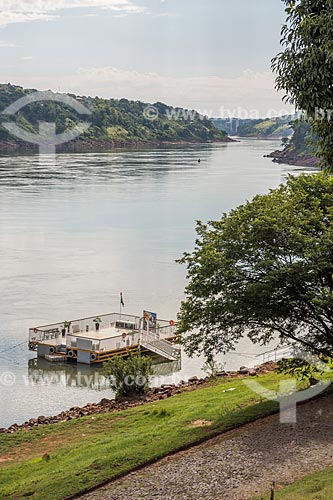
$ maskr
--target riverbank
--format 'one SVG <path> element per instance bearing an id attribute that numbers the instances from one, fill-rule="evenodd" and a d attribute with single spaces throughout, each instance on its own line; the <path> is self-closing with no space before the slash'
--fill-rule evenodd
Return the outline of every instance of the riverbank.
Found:
<path id="1" fill-rule="evenodd" d="M 208 377 L 204 378 L 192 377 L 187 382 L 182 381 L 178 384 L 166 384 L 159 387 L 151 388 L 146 395 L 133 399 L 124 398 L 112 399 L 103 398 L 99 403 L 89 403 L 82 407 L 76 406 L 64 411 L 57 415 L 53 416 L 40 416 L 36 418 L 32 418 L 23 424 L 19 425 L 15 423 L 7 428 L 0 428 L 0 434 L 12 434 L 19 431 L 32 429 L 36 427 L 55 424 L 61 422 L 65 422 L 83 417 L 124 410 L 132 408 L 156 401 L 167 399 L 174 395 L 179 394 L 185 391 L 191 391 L 211 384 L 211 379 Z M 217 379 L 226 380 L 241 378 L 245 376 L 253 376 L 267 374 L 272 372 L 276 369 L 276 364 L 272 362 L 267 362 L 254 369 L 250 369 L 243 367 L 237 372 L 222 372 L 217 375 Z"/>
<path id="2" fill-rule="evenodd" d="M 324 421 L 322 400 L 328 401 L 328 407 L 332 413 L 332 391 L 328 390 L 321 396 L 298 407 L 298 426 L 279 424 L 277 415 L 272 420 L 264 418 L 278 412 L 278 403 L 253 392 L 243 380 L 245 376 L 235 372 L 232 377 L 219 377 L 183 388 L 171 398 L 165 395 L 160 399 L 119 411 L 114 411 L 71 419 L 54 425 L 41 425 L 19 432 L 0 434 L 0 500 L 10 500 L 31 497 L 35 500 L 70 500 L 88 494 L 81 500 L 140 498 L 144 490 L 146 500 L 165 500 L 166 491 L 178 491 L 182 499 L 193 499 L 193 484 L 201 479 L 215 496 L 201 495 L 195 498 L 216 499 L 216 484 L 232 493 L 230 497 L 223 495 L 224 500 L 248 499 L 253 493 L 267 490 L 268 483 L 278 472 L 281 485 L 282 469 L 278 467 L 281 461 L 286 473 L 296 469 L 305 474 L 326 466 L 332 455 L 328 443 L 333 442 L 327 434 L 327 421 L 331 432 L 331 412 Z M 277 393 L 285 376 L 274 372 L 254 377 L 264 388 Z M 234 480 L 238 480 L 239 492 L 246 486 L 260 484 L 260 489 L 244 489 L 248 496 L 235 495 Z M 179 461 L 183 458 L 184 467 L 176 465 L 179 474 L 175 475 L 167 465 L 174 460 Z M 189 458 L 198 448 L 203 450 L 201 458 L 192 465 Z M 214 439 L 220 440 L 222 448 L 217 454 L 210 449 Z M 249 436 L 252 426 L 240 427 L 253 421 L 255 428 L 260 427 L 257 436 Z M 156 463 L 158 472 L 154 480 L 149 466 Z M 317 462 L 308 459 L 311 450 L 316 453 Z M 236 439 L 228 452 L 229 439 L 236 435 Z M 307 426 L 312 428 L 314 434 L 305 435 Z M 306 410 L 306 418 L 299 417 L 310 404 L 311 410 Z M 307 386 L 305 381 L 298 385 L 299 391 Z M 273 422 L 264 433 L 261 428 L 268 423 Z M 299 467 L 299 455 L 304 461 L 303 468 Z M 291 483 L 300 476 L 289 476 Z M 295 445 L 295 433 L 301 434 Z M 149 485 L 144 484 L 143 476 L 148 478 Z M 134 496 L 127 494 L 136 489 Z M 171 483 L 176 490 L 169 490 Z M 319 445 L 314 446 L 314 438 Z"/>
<path id="3" fill-rule="evenodd" d="M 278 150 L 274 151 L 266 156 L 268 158 L 272 158 L 274 163 L 291 165 L 311 168 L 318 167 L 320 161 L 318 158 L 309 156 L 310 157 L 304 156 L 299 156 L 293 152 L 287 149 L 288 150 Z"/>
<path id="4" fill-rule="evenodd" d="M 276 412 L 278 408 L 276 401 L 266 401 L 259 395 L 251 391 L 239 377 L 228 380 L 221 378 L 195 390 L 184 390 L 170 398 L 152 402 L 122 411 L 116 411 L 73 419 L 53 425 L 40 425 L 30 430 L 0 435 L 0 485 L 0 500 L 12 500 L 28 496 L 38 500 L 59 500 L 84 492 L 173 453 L 187 448 L 236 427 Z M 278 390 L 280 382 L 283 376 L 272 373 L 265 375 L 259 375 L 257 380 L 270 390 Z"/>

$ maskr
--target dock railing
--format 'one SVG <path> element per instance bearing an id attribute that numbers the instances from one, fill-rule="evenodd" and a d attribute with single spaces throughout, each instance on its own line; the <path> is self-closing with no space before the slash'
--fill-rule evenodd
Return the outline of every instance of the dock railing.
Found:
<path id="1" fill-rule="evenodd" d="M 164 339 L 171 338 L 175 336 L 177 331 L 177 325 L 172 325 L 168 324 L 166 325 L 157 327 L 156 332 L 159 337 L 159 338 Z"/>
<path id="2" fill-rule="evenodd" d="M 156 330 L 150 331 L 149 334 L 144 330 L 124 332 L 120 335 L 101 340 L 99 346 L 101 352 L 115 350 L 141 344 L 142 340 L 148 336 L 150 340 L 165 340 L 174 336 L 176 332 L 176 326 L 166 325 L 168 326 L 160 327 L 156 328 Z"/>
<path id="3" fill-rule="evenodd" d="M 46 343 L 48 342 L 55 343 L 59 338 L 60 340 L 61 333 L 57 327 L 55 326 L 57 325 L 51 325 L 55 327 L 50 328 L 48 325 L 48 327 L 44 329 L 40 329 L 34 328 L 29 329 L 29 342 L 34 343 L 42 342 Z"/>
<path id="4" fill-rule="evenodd" d="M 137 316 L 115 313 L 111 313 L 103 315 L 95 316 L 73 320 L 70 321 L 70 327 L 66 329 L 66 335 L 75 335 L 75 333 L 81 333 L 95 330 L 95 325 L 97 321 L 100 324 L 99 329 L 108 328 L 118 322 L 120 327 L 121 328 L 128 329 L 139 330 L 141 318 Z M 29 342 L 41 342 L 52 336 L 54 338 L 65 329 L 65 322 L 59 322 L 29 329 Z"/>
<path id="5" fill-rule="evenodd" d="M 99 330 L 103 330 L 105 328 L 109 328 L 116 325 L 120 328 L 131 330 L 139 330 L 140 324 L 140 317 L 123 314 L 115 313 L 108 314 L 102 315 L 76 320 L 71 321 L 71 324 L 69 334 L 75 335 L 77 333 L 81 333 L 88 332 L 96 330 L 96 323 L 99 323 Z"/>
<path id="6" fill-rule="evenodd" d="M 295 354 L 295 350 L 293 346 L 285 346 L 281 347 L 276 347 L 276 348 L 257 355 L 257 358 L 262 358 L 262 363 L 268 362 L 271 361 L 276 362 L 283 359 L 287 359 L 292 358 Z"/>

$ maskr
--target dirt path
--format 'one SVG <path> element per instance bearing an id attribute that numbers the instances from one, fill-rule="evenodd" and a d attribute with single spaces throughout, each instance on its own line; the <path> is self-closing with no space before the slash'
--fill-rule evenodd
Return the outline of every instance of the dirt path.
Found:
<path id="1" fill-rule="evenodd" d="M 92 493 L 81 496 L 82 500 L 243 500 L 268 491 L 272 480 L 281 485 L 289 484 L 309 473 L 333 465 L 333 396 L 328 396 L 299 407 L 297 411 L 298 419 L 297 424 L 281 424 L 277 415 L 252 423 L 213 439 L 192 449 L 162 460 L 155 464 L 115 482 Z"/>

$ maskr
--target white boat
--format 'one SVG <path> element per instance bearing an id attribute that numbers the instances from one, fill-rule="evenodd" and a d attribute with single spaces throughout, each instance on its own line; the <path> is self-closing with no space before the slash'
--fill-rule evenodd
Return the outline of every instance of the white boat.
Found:
<path id="1" fill-rule="evenodd" d="M 38 356 L 52 361 L 72 359 L 78 363 L 89 364 L 102 363 L 115 356 L 127 356 L 131 353 L 138 352 L 160 357 L 170 361 L 176 360 L 180 354 L 180 347 L 178 343 L 177 326 L 173 319 L 169 321 L 158 319 L 156 314 L 144 311 L 143 317 L 117 313 L 112 313 L 75 320 L 35 327 L 29 329 L 29 349 L 37 352 Z"/>

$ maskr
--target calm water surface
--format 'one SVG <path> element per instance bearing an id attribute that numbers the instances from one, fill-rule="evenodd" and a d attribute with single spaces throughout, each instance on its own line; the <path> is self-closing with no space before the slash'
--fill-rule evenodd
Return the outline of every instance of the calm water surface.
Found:
<path id="1" fill-rule="evenodd" d="M 99 400 L 111 394 L 95 371 L 83 368 L 78 374 L 76 366 L 51 367 L 28 352 L 25 345 L 14 346 L 26 341 L 29 326 L 117 311 L 119 307 L 119 291 L 123 290 L 126 314 L 140 314 L 143 309 L 156 310 L 163 319 L 175 318 L 182 298 L 185 282 L 185 269 L 174 262 L 184 251 L 193 249 L 195 219 L 213 219 L 255 195 L 278 185 L 294 167 L 274 164 L 262 156 L 277 148 L 276 141 L 247 141 L 222 145 L 201 145 L 190 147 L 92 154 L 58 155 L 55 166 L 48 157 L 0 157 L 0 285 L 1 289 L 0 312 L 0 386 L 1 406 L 0 427 L 41 415 L 55 414 L 69 407 Z M 183 355 L 181 364 L 158 366 L 158 381 L 166 383 L 202 374 L 202 359 L 189 359 Z M 261 349 L 243 340 L 238 352 L 223 359 L 228 370 L 243 365 L 254 365 Z M 46 381 L 51 374 L 51 384 Z"/>

